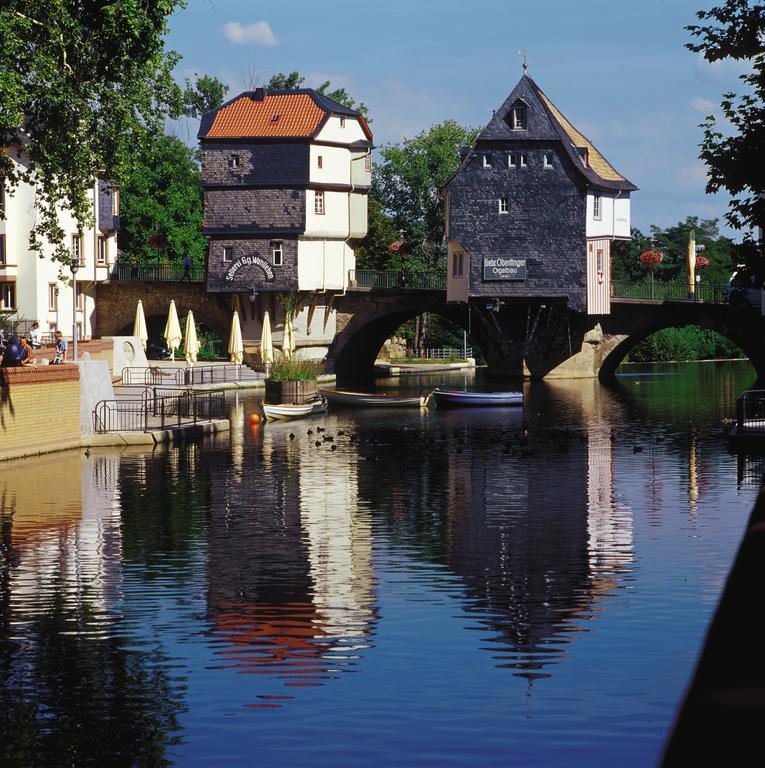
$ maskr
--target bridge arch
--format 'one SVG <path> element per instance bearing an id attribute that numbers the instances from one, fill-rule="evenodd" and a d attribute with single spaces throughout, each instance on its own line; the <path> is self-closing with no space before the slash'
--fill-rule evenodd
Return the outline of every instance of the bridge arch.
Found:
<path id="1" fill-rule="evenodd" d="M 713 331 L 737 345 L 744 353 L 756 371 L 759 380 L 765 381 L 765 323 L 757 310 L 747 307 L 733 307 L 722 305 L 699 305 L 679 304 L 674 308 L 665 304 L 637 307 L 633 304 L 619 306 L 604 323 L 604 330 L 608 330 L 601 349 L 602 361 L 599 374 L 601 379 L 609 379 L 635 346 L 653 334 L 664 329 L 691 326 Z"/>
<path id="2" fill-rule="evenodd" d="M 470 333 L 485 353 L 489 347 L 481 323 L 471 323 L 466 305 L 448 305 L 443 294 L 411 292 L 397 295 L 349 294 L 336 301 L 337 319 L 337 332 L 327 356 L 338 378 L 358 378 L 371 374 L 377 354 L 384 344 L 402 324 L 425 312 L 435 314 L 450 320 Z"/>

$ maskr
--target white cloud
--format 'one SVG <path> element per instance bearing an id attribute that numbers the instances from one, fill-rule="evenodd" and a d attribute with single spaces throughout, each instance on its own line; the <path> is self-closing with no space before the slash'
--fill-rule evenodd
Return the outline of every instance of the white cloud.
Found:
<path id="1" fill-rule="evenodd" d="M 713 102 L 702 97 L 697 97 L 691 101 L 690 106 L 697 111 L 704 114 L 709 114 L 715 110 L 717 105 Z"/>
<path id="2" fill-rule="evenodd" d="M 231 42 L 238 45 L 244 45 L 253 43 L 259 46 L 272 47 L 278 45 L 278 40 L 271 29 L 267 21 L 260 21 L 244 25 L 236 21 L 226 22 L 223 28 L 224 35 Z"/>

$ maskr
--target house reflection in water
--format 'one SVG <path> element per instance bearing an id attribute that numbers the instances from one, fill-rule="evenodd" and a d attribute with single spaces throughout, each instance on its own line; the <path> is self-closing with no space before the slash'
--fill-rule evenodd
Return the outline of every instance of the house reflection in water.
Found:
<path id="1" fill-rule="evenodd" d="M 609 429 L 601 425 L 600 409 L 616 407 L 598 383 L 576 382 L 570 384 L 534 385 L 523 410 L 449 411 L 432 420 L 426 440 L 419 430 L 397 432 L 398 450 L 382 454 L 372 470 L 361 464 L 361 496 L 381 511 L 387 509 L 392 540 L 419 558 L 443 564 L 464 581 L 465 589 L 464 610 L 472 627 L 487 631 L 487 640 L 498 666 L 505 666 L 530 679 L 549 676 L 552 665 L 564 656 L 573 636 L 597 616 L 593 605 L 618 586 L 622 574 L 632 562 L 632 519 L 629 510 L 620 508 L 614 501 L 612 444 Z M 587 425 L 586 429 L 563 431 L 552 414 L 570 413 L 570 424 Z M 397 479 L 384 489 L 376 479 L 381 475 Z M 409 457 L 405 465 L 399 461 L 400 455 Z M 524 420 L 530 436 L 523 437 Z"/>
<path id="2" fill-rule="evenodd" d="M 106 764 L 164 764 L 166 750 L 178 728 L 178 702 L 171 694 L 169 680 L 152 652 L 136 652 L 121 629 L 124 583 L 119 495 L 120 453 L 103 452 L 89 457 L 79 451 L 70 451 L 3 463 L 0 479 L 0 631 L 0 721 L 11 730 L 2 733 L 4 758 L 17 765 L 60 765 L 63 754 L 71 764 L 87 764 L 95 754 Z"/>
<path id="3" fill-rule="evenodd" d="M 327 451 L 313 453 L 304 446 L 306 439 L 291 441 L 288 435 L 294 425 L 272 424 L 257 437 L 254 448 L 246 453 L 251 465 L 241 472 L 234 461 L 229 467 L 237 482 L 227 482 L 225 456 L 211 456 L 211 518 L 209 530 L 208 610 L 215 634 L 223 644 L 217 652 L 225 660 L 222 666 L 244 673 L 278 676 L 285 686 L 318 685 L 355 663 L 361 651 L 367 647 L 375 618 L 371 555 L 371 535 L 368 515 L 356 511 L 356 468 L 327 473 Z M 274 706 L 272 699 L 280 697 L 258 693 L 259 698 L 269 700 L 252 706 Z M 233 458 L 241 454 L 233 445 Z"/>

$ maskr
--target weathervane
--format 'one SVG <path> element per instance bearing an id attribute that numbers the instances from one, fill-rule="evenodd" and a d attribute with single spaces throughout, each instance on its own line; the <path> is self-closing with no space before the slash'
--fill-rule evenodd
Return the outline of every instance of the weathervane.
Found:
<path id="1" fill-rule="evenodd" d="M 522 49 L 517 52 L 519 56 L 523 58 L 522 68 L 523 66 L 524 75 L 526 74 L 528 67 L 528 65 L 526 59 L 527 53 L 525 49 Z"/>

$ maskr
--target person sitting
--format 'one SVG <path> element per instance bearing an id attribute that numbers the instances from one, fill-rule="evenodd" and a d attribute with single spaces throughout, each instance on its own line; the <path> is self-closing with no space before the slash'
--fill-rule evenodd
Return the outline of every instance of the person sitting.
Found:
<path id="1" fill-rule="evenodd" d="M 42 346 L 42 332 L 39 325 L 39 321 L 34 321 L 32 324 L 31 329 L 29 333 L 29 338 L 32 349 L 40 349 Z"/>
<path id="2" fill-rule="evenodd" d="M 18 340 L 22 348 L 22 365 L 28 365 L 36 363 L 35 358 L 33 356 L 33 350 L 32 346 L 28 343 L 26 339 L 22 338 Z"/>
<path id="3" fill-rule="evenodd" d="M 9 336 L 8 342 L 3 353 L 2 362 L 2 367 L 16 367 L 21 366 L 26 355 L 27 354 L 23 348 L 16 334 Z"/>
<path id="4" fill-rule="evenodd" d="M 55 331 L 56 355 L 51 364 L 63 364 L 66 360 L 68 349 L 68 341 L 64 339 L 61 330 Z"/>

